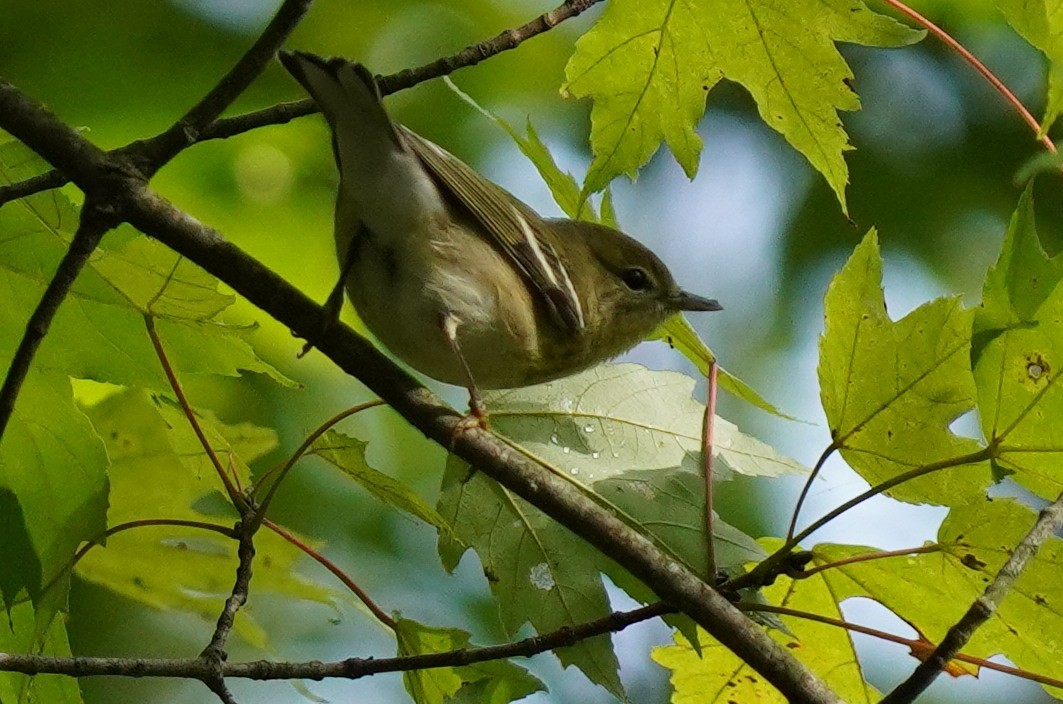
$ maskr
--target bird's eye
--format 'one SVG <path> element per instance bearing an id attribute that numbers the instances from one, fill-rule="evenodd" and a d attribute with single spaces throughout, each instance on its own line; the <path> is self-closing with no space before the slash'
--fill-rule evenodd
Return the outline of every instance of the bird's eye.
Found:
<path id="1" fill-rule="evenodd" d="M 633 267 L 627 269 L 622 272 L 621 277 L 626 286 L 634 291 L 642 291 L 650 288 L 651 283 L 648 274 L 644 269 L 637 267 Z"/>

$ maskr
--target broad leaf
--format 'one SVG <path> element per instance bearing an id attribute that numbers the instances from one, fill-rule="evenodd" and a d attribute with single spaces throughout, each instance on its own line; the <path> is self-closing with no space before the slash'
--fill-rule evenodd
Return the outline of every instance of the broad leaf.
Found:
<path id="1" fill-rule="evenodd" d="M 485 401 L 495 428 L 550 465 L 559 468 L 586 485 L 631 469 L 652 469 L 685 466 L 696 471 L 701 465 L 701 430 L 705 407 L 691 397 L 696 381 L 680 373 L 652 371 L 635 364 L 606 364 L 558 381 L 527 388 L 486 394 Z M 717 416 L 715 426 L 714 457 L 720 478 L 727 478 L 729 471 L 756 476 L 771 476 L 808 471 L 803 466 L 752 437 L 741 433 L 735 425 Z"/>
<path id="2" fill-rule="evenodd" d="M 309 451 L 333 465 L 385 504 L 409 514 L 441 530 L 448 530 L 448 524 L 440 514 L 425 502 L 421 496 L 407 486 L 369 465 L 365 455 L 366 442 L 330 430 L 316 440 Z"/>
<path id="3" fill-rule="evenodd" d="M 81 542 L 94 538 L 104 531 L 108 499 L 107 458 L 103 445 L 88 420 L 72 403 L 69 379 L 51 374 L 30 374 L 22 387 L 13 415 L 0 444 L 0 494 L 10 510 L 0 521 L 0 549 L 5 575 L 0 582 L 4 604 L 8 606 L 23 589 L 36 600 L 42 587 L 58 577 Z M 48 601 L 53 609 L 65 604 L 65 594 L 53 593 Z M 19 507 L 10 506 L 16 498 Z"/>
<path id="4" fill-rule="evenodd" d="M 880 602 L 917 628 L 932 642 L 937 643 L 982 593 L 1037 518 L 1036 512 L 1011 499 L 980 499 L 963 506 L 953 507 L 938 532 L 938 552 L 894 557 L 839 566 L 822 573 L 839 600 L 863 595 Z M 1063 677 L 1063 643 L 1057 635 L 1063 631 L 1063 615 L 1056 606 L 1063 602 L 1063 585 L 1058 577 L 1063 566 L 1063 540 L 1052 536 L 1046 542 L 1019 577 L 994 616 L 976 631 L 962 652 L 979 658 L 1002 654 L 1021 668 L 1059 679 Z M 814 549 L 817 565 L 871 552 L 869 548 L 822 545 Z"/>
<path id="5" fill-rule="evenodd" d="M 49 617 L 41 624 L 41 614 L 36 612 L 30 603 L 22 603 L 7 611 L 5 622 L 0 625 L 0 653 L 33 654 L 57 657 L 69 657 L 71 653 L 64 620 L 58 617 Z M 30 676 L 12 672 L 0 672 L 0 702 L 7 704 L 81 704 L 82 700 L 77 679 L 63 675 L 42 674 Z"/>
<path id="6" fill-rule="evenodd" d="M 596 567 L 601 559 L 597 552 L 581 539 L 480 472 L 470 471 L 467 465 L 453 458 L 448 463 L 439 500 L 439 512 L 450 522 L 452 536 L 442 534 L 439 542 L 441 558 L 446 569 L 453 570 L 468 546 L 475 549 L 498 605 L 502 624 L 508 636 L 514 637 L 526 621 L 541 634 L 601 617 L 609 613 L 609 602 Z M 592 680 L 619 697 L 623 691 L 618 675 L 618 666 L 609 635 L 601 635 L 554 652 L 563 664 L 577 666 Z"/>
<path id="7" fill-rule="evenodd" d="M 1063 256 L 1049 259 L 1041 248 L 1034 222 L 1032 190 L 1028 187 L 1014 216 L 1000 258 L 986 277 L 982 304 L 976 312 L 972 353 L 983 434 L 998 442 L 997 463 L 1006 471 L 1016 473 L 1015 480 L 1044 497 L 1055 498 L 1063 489 L 1063 408 L 1063 392 L 1059 384 L 1063 361 Z"/>
<path id="8" fill-rule="evenodd" d="M 671 671 L 671 681 L 674 692 L 671 702 L 677 704 L 747 702 L 787 702 L 786 698 L 739 658 L 705 632 L 700 631 L 701 655 L 688 643 L 677 637 L 675 645 L 655 648 L 652 654 L 654 660 Z M 843 702 L 868 704 L 878 701 L 880 695 L 865 681 L 850 635 L 845 629 L 796 617 L 780 616 L 787 631 L 769 630 L 770 635 L 823 680 Z M 796 581 L 782 575 L 761 593 L 766 603 L 838 619 L 843 619 L 838 598 L 822 575 Z M 779 541 L 765 541 L 765 549 L 778 549 Z"/>
<path id="9" fill-rule="evenodd" d="M 180 519 L 232 525 L 234 514 L 220 518 L 195 508 L 209 503 L 222 492 L 220 480 L 179 409 L 167 401 L 138 391 L 125 391 L 110 397 L 88 411 L 94 424 L 105 439 L 111 460 L 111 505 L 107 515 L 111 527 L 141 519 Z M 196 529 L 168 526 L 137 527 L 111 536 L 104 547 L 93 548 L 77 566 L 78 575 L 134 600 L 160 610 L 177 610 L 197 614 L 207 621 L 215 619 L 221 604 L 231 590 L 236 561 L 236 542 L 219 534 Z M 252 595 L 268 592 L 330 605 L 339 595 L 299 575 L 294 569 L 304 556 L 294 547 L 266 529 L 256 535 L 256 557 Z M 205 415 L 199 419 L 221 462 L 246 486 L 249 474 L 243 458 L 252 459 L 276 445 L 272 432 L 250 426 L 224 426 Z M 265 647 L 267 636 L 246 610 L 239 611 L 235 630 L 252 645 Z"/>
<path id="10" fill-rule="evenodd" d="M 504 704 L 521 699 L 535 692 L 545 690 L 545 686 L 523 668 L 505 660 L 478 663 L 457 667 L 432 668 L 403 672 L 403 678 L 407 691 L 417 704 Z M 469 634 L 458 629 L 431 627 L 406 619 L 399 619 L 395 628 L 399 656 L 410 656 L 450 651 L 472 647 Z"/>
<path id="11" fill-rule="evenodd" d="M 703 406 L 690 397 L 695 380 L 673 372 L 652 372 L 636 365 L 604 365 L 563 380 L 525 389 L 491 392 L 485 396 L 493 429 L 582 486 L 631 527 L 644 533 L 677 559 L 702 574 L 706 572 L 705 506 L 700 457 Z M 635 580 L 558 524 L 482 475 L 453 460 L 449 465 L 440 498 L 440 512 L 450 521 L 455 539 L 441 539 L 440 547 L 445 567 L 452 569 L 468 545 L 476 550 L 500 607 L 503 623 L 511 635 L 527 620 L 541 633 L 606 615 L 609 609 L 599 572 L 604 571 L 636 598 L 653 598 Z M 719 475 L 727 478 L 731 470 L 770 476 L 804 469 L 720 419 L 716 440 Z M 606 636 L 558 652 L 563 662 L 577 664 L 591 679 L 617 692 L 616 663 Z M 751 539 L 721 521 L 715 535 L 721 567 L 733 567 L 763 556 Z"/>
<path id="12" fill-rule="evenodd" d="M 955 435 L 949 428 L 952 421 L 973 407 L 974 383 L 969 364 L 971 313 L 956 299 L 940 299 L 927 303 L 895 322 L 888 317 L 881 287 L 882 263 L 874 231 L 865 238 L 830 285 L 825 302 L 826 329 L 821 341 L 819 372 L 822 401 L 834 443 L 848 463 L 873 486 L 913 469 L 965 456 L 981 449 L 979 442 Z M 958 466 L 917 478 L 889 490 L 889 495 L 904 501 L 952 505 L 983 493 L 991 478 L 988 463 Z"/>
<path id="13" fill-rule="evenodd" d="M 633 175 L 656 151 L 664 140 L 690 178 L 696 173 L 702 143 L 694 128 L 705 109 L 706 97 L 722 78 L 737 82 L 753 94 L 763 119 L 777 130 L 823 174 L 844 206 L 848 171 L 842 155 L 851 148 L 837 113 L 858 109 L 859 101 L 848 85 L 853 76 L 834 44 L 840 41 L 876 46 L 897 46 L 917 41 L 923 35 L 869 10 L 861 0 L 693 0 L 621 0 L 609 3 L 595 26 L 577 42 L 576 51 L 566 68 L 567 92 L 577 97 L 593 97 L 591 142 L 594 158 L 584 190 L 597 191 L 620 173 Z"/>

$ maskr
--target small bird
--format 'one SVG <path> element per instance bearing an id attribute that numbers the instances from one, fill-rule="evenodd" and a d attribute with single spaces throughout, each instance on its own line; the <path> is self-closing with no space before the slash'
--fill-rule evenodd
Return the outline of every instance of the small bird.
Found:
<path id="1" fill-rule="evenodd" d="M 486 413 L 477 389 L 522 387 L 565 377 L 619 355 L 644 338 L 677 311 L 720 311 L 719 303 L 681 290 L 659 258 L 631 237 L 603 225 L 567 219 L 547 219 L 442 148 L 389 119 L 374 76 L 361 64 L 299 52 L 280 52 L 280 61 L 314 99 L 331 128 L 333 150 L 340 176 L 334 226 L 342 277 L 329 302 L 338 315 L 343 286 L 363 323 L 388 350 L 417 371 L 443 382 L 467 387 L 471 413 L 485 425 Z"/>

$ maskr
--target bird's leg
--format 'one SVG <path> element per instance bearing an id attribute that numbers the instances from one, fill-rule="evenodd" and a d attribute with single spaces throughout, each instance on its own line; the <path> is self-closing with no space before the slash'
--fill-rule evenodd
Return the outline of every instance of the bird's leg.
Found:
<path id="1" fill-rule="evenodd" d="M 318 332 L 318 336 L 324 336 L 335 322 L 339 320 L 342 307 L 346 280 L 356 258 L 358 248 L 352 240 L 349 246 L 343 261 L 338 281 L 333 288 L 323 306 L 324 312 L 323 322 Z M 301 358 L 311 351 L 314 345 L 309 339 L 296 357 Z"/>
<path id="2" fill-rule="evenodd" d="M 460 432 L 477 425 L 486 430 L 488 428 L 487 413 L 474 380 L 471 370 L 461 350 L 457 335 L 461 320 L 454 312 L 448 312 L 442 317 L 441 328 L 445 339 L 462 367 L 466 380 L 470 398 L 469 403 L 470 414 L 463 419 L 455 432 Z"/>

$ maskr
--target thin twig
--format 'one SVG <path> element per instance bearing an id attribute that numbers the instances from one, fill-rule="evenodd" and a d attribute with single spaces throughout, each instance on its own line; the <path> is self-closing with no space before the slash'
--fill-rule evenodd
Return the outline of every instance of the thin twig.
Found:
<path id="1" fill-rule="evenodd" d="M 928 645 L 926 641 L 906 638 L 879 630 L 843 620 L 780 606 L 749 602 L 740 602 L 737 606 L 744 611 L 757 611 L 774 613 L 804 619 L 838 627 L 908 647 L 914 654 L 926 649 Z M 1018 668 L 996 663 L 986 659 L 957 652 L 951 660 L 966 662 L 981 668 L 989 669 L 1013 676 L 1053 687 L 1063 688 L 1063 680 L 1023 670 Z"/>
<path id="2" fill-rule="evenodd" d="M 379 79 L 382 94 L 387 95 L 476 64 L 495 55 L 515 48 L 525 41 L 550 29 L 568 19 L 579 15 L 602 0 L 569 0 L 519 27 L 506 30 L 494 37 L 470 46 L 451 56 L 442 58 L 417 68 L 404 70 Z M 227 118 L 217 119 L 197 130 L 192 140 L 182 145 L 179 150 L 205 141 L 227 138 L 265 126 L 283 124 L 318 111 L 316 104 L 310 99 L 302 99 Z M 60 186 L 67 182 L 67 178 L 55 172 L 49 172 L 9 186 L 0 187 L 0 207 L 8 201 Z M 141 147 L 163 137 L 159 136 L 151 139 L 135 142 L 114 151 L 119 154 L 135 155 Z M 174 130 L 180 122 L 168 131 Z"/>
<path id="3" fill-rule="evenodd" d="M 256 507 L 234 487 L 200 426 L 169 361 L 157 332 L 152 315 L 144 315 L 146 326 L 157 355 L 184 414 L 204 450 L 210 458 L 234 505 L 242 516 L 234 529 L 238 542 L 238 562 L 234 584 L 219 616 L 210 641 L 200 654 L 200 659 L 206 661 L 211 668 L 211 675 L 202 681 L 225 704 L 236 704 L 227 687 L 220 667 L 227 658 L 225 645 L 232 630 L 237 612 L 245 604 L 248 597 L 255 553 L 254 536 L 260 525 L 254 518 Z"/>
<path id="4" fill-rule="evenodd" d="M 823 451 L 811 471 L 803 486 L 796 503 L 793 511 L 786 538 L 787 541 L 792 541 L 801 510 L 810 491 L 813 483 L 820 473 L 827 460 L 839 447 L 836 440 L 835 440 Z"/>
<path id="5" fill-rule="evenodd" d="M 550 29 L 568 19 L 578 16 L 602 0 L 568 0 L 559 6 L 516 28 L 505 30 L 492 38 L 467 47 L 456 54 L 442 58 L 419 67 L 398 72 L 380 79 L 381 94 L 387 95 L 423 82 L 450 74 L 459 69 L 475 65 L 498 54 L 515 48 L 525 41 Z"/>
<path id="6" fill-rule="evenodd" d="M 398 623 L 389 615 L 348 575 L 337 565 L 286 529 L 267 519 L 263 519 L 263 524 L 323 566 L 341 581 L 366 607 L 381 623 L 394 632 L 398 629 Z"/>
<path id="7" fill-rule="evenodd" d="M 150 315 L 145 315 L 144 320 L 151 341 L 164 372 L 185 416 L 213 465 L 233 505 L 242 512 L 247 508 L 247 502 L 243 495 L 233 484 L 201 427 L 195 413 L 191 407 L 165 351 L 155 325 L 154 318 Z"/>
<path id="8" fill-rule="evenodd" d="M 220 663 L 220 675 L 226 678 L 242 678 L 258 680 L 345 678 L 350 680 L 386 672 L 400 672 L 445 667 L 458 667 L 483 662 L 519 657 L 529 657 L 554 649 L 573 645 L 589 638 L 623 630 L 632 625 L 676 611 L 661 601 L 626 612 L 616 612 L 596 620 L 518 641 L 495 646 L 473 647 L 439 653 L 385 658 L 353 658 L 327 663 L 318 661 L 304 662 L 272 662 Z M 17 672 L 28 674 L 57 674 L 79 677 L 105 675 L 129 677 L 183 677 L 205 681 L 212 675 L 209 667 L 202 659 L 147 659 L 92 657 L 53 657 L 33 655 L 10 655 L 0 653 L 0 671 Z"/>
<path id="9" fill-rule="evenodd" d="M 994 614 L 1024 569 L 1034 557 L 1043 543 L 1063 525 L 1063 493 L 1052 504 L 1042 510 L 1032 528 L 1017 546 L 982 595 L 972 604 L 968 610 L 950 629 L 928 658 L 921 662 L 908 678 L 882 699 L 883 704 L 900 704 L 914 701 L 937 677 L 945 666 L 969 640 L 976 630 Z"/>
<path id="10" fill-rule="evenodd" d="M 954 467 L 991 460 L 998 453 L 998 447 L 994 442 L 973 453 L 919 466 L 886 480 L 835 508 L 786 541 L 782 547 L 751 570 L 728 583 L 734 588 L 758 587 L 768 583 L 780 571 L 780 567 L 798 544 L 831 521 L 871 498 L 901 484 L 931 473 Z"/>
<path id="11" fill-rule="evenodd" d="M 958 41 L 940 27 L 915 10 L 899 0 L 882 0 L 917 22 L 958 54 L 981 74 L 1015 109 L 1030 127 L 1046 149 L 1053 154 L 1057 154 L 1057 148 L 1048 136 L 1042 133 L 1042 126 L 1024 105 L 1004 83 L 976 57 Z"/>
<path id="12" fill-rule="evenodd" d="M 58 171 L 51 170 L 9 185 L 0 185 L 0 207 L 6 203 L 44 191 L 59 188 L 70 181 Z"/>
<path id="13" fill-rule="evenodd" d="M 254 532 L 241 524 L 236 528 L 239 534 L 238 563 L 234 585 L 218 619 L 210 642 L 201 654 L 201 658 L 222 662 L 226 659 L 225 644 L 233 626 L 237 612 L 246 602 L 249 589 L 255 552 L 253 539 Z"/>
<path id="14" fill-rule="evenodd" d="M 895 476 L 872 487 L 859 495 L 835 508 L 808 526 L 789 541 L 796 545 L 837 517 L 872 497 L 885 492 L 901 484 L 932 473 L 955 467 L 987 461 L 993 458 L 997 451 L 996 446 L 991 444 L 975 452 L 919 466 Z"/>
<path id="15" fill-rule="evenodd" d="M 64 255 L 43 294 L 39 303 L 27 322 L 25 330 L 5 375 L 3 385 L 0 389 L 0 441 L 14 410 L 17 398 L 32 364 L 36 352 L 47 333 L 60 307 L 103 235 L 117 224 L 112 212 L 107 212 L 94 201 L 88 201 L 83 208 L 79 224 L 68 249 Z"/>
<path id="16" fill-rule="evenodd" d="M 548 30 L 566 20 L 577 16 L 602 0 L 566 0 L 566 2 L 519 27 L 505 30 L 494 37 L 469 46 L 457 53 L 415 68 L 404 70 L 378 79 L 381 95 L 388 95 L 432 79 L 448 75 L 462 68 L 472 66 L 498 54 L 515 48 L 525 41 Z M 202 134 L 202 140 L 225 138 L 264 126 L 287 123 L 292 119 L 317 112 L 317 108 L 312 100 L 305 99 L 300 101 L 283 104 L 237 116 L 218 120 Z"/>
<path id="17" fill-rule="evenodd" d="M 125 153 L 135 156 L 146 172 L 152 174 L 186 148 L 199 141 L 202 131 L 214 122 L 266 67 L 308 10 L 312 0 L 285 0 L 272 19 L 253 44 L 212 89 L 193 107 L 167 130 L 153 138 L 122 148 Z"/>
<path id="18" fill-rule="evenodd" d="M 889 551 L 876 551 L 854 556 L 828 563 L 822 564 L 812 568 L 804 570 L 800 573 L 791 576 L 801 579 L 807 578 L 824 571 L 848 565 L 902 556 L 908 556 L 918 554 L 929 554 L 941 552 L 943 548 L 940 544 L 932 544 L 919 547 Z"/>
<path id="19" fill-rule="evenodd" d="M 707 401 L 703 421 L 702 433 L 705 495 L 705 521 L 707 541 L 707 574 L 706 579 L 712 583 L 716 581 L 717 562 L 714 537 L 713 461 L 713 434 L 717 400 L 717 386 L 718 366 L 714 358 L 709 364 L 707 379 Z"/>
<path id="20" fill-rule="evenodd" d="M 384 405 L 384 401 L 380 399 L 375 399 L 347 409 L 329 419 L 308 435 L 303 442 L 279 470 L 276 478 L 270 486 L 265 496 L 261 501 L 256 513 L 256 520 L 262 520 L 282 481 L 295 464 L 309 449 L 318 438 L 335 425 L 345 419 L 367 409 Z M 259 486 L 265 481 L 266 475 L 259 482 Z"/>

